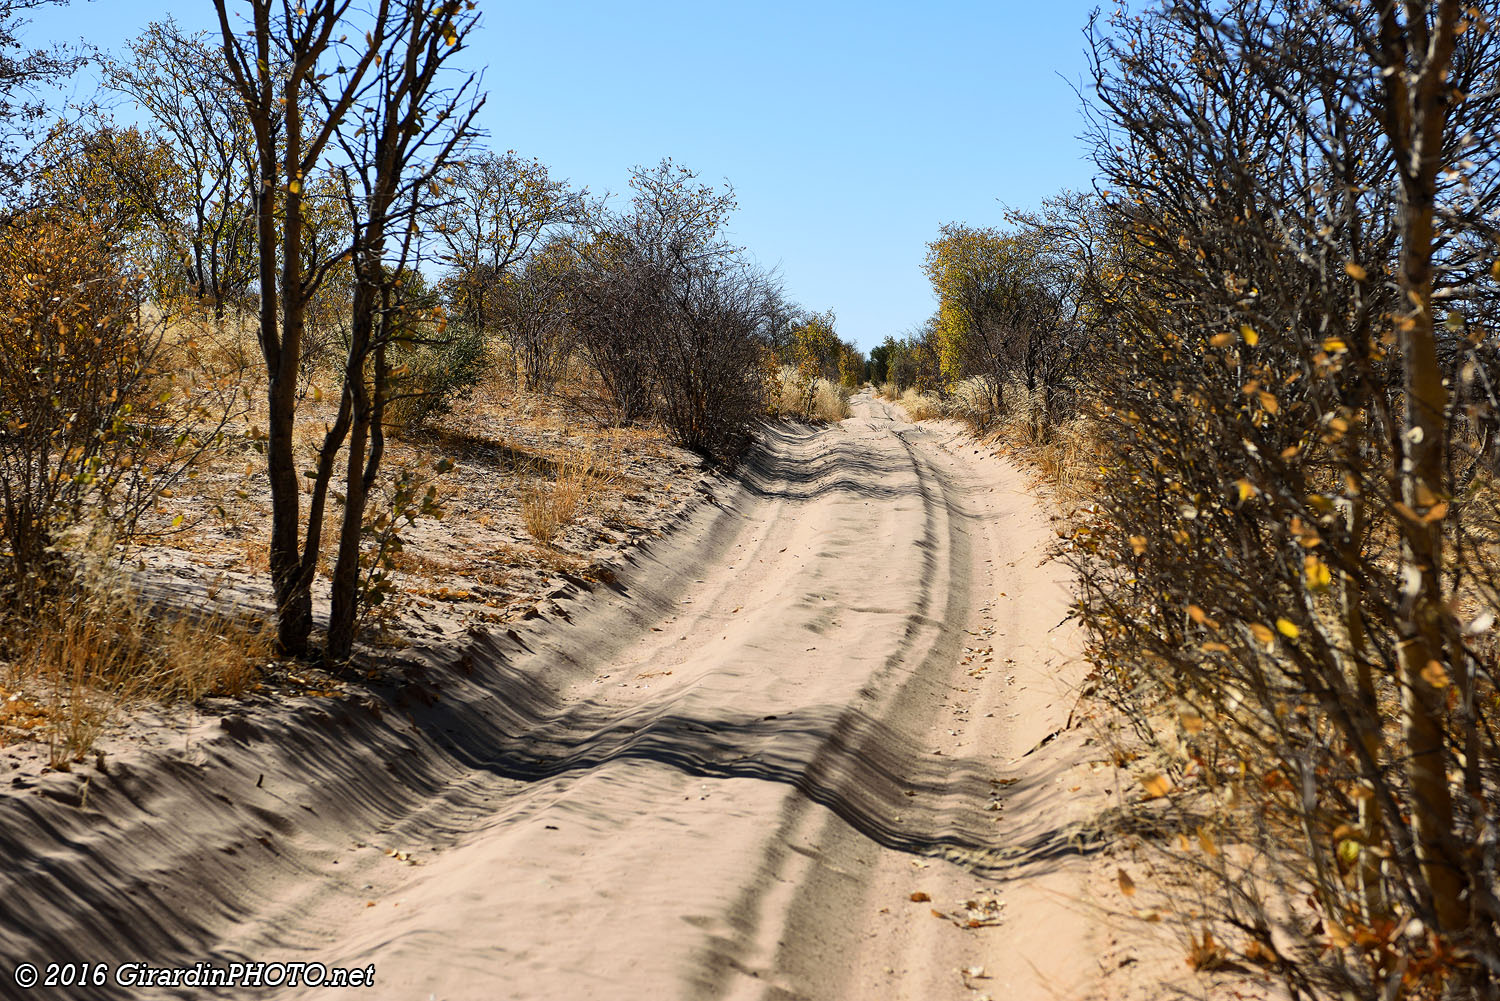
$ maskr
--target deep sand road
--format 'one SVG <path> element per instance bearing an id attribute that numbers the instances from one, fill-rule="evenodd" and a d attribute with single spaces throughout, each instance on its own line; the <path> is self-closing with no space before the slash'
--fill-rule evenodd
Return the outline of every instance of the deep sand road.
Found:
<path id="1" fill-rule="evenodd" d="M 841 426 L 770 431 L 737 480 L 622 569 L 617 585 L 561 595 L 520 633 L 475 640 L 435 703 L 404 719 L 320 710 L 276 723 L 251 714 L 214 721 L 173 759 L 120 764 L 93 779 L 81 812 L 59 792 L 5 801 L 0 848 L 15 862 L 0 880 L 8 904 L 2 973 L 23 959 L 298 960 L 378 969 L 373 991 L 250 990 L 226 996 L 447 999 L 872 998 L 1085 998 L 1094 987 L 1094 920 L 1078 899 L 1081 864 L 1069 846 L 1069 822 L 1082 817 L 1063 790 L 1057 741 L 1027 755 L 1067 722 L 1079 673 L 1063 569 L 1044 559 L 1051 526 L 1020 471 L 980 449 L 953 427 L 907 423 L 903 412 L 863 393 Z M 74 991 L 61 997 L 135 996 L 131 991 Z M 186 989 L 138 996 L 206 996 Z"/>

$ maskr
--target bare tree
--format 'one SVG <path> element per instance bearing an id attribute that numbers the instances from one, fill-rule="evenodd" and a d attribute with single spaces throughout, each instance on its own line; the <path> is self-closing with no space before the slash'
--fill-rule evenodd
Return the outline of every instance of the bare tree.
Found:
<path id="1" fill-rule="evenodd" d="M 228 306 L 243 301 L 255 279 L 255 220 L 251 198 L 254 140 L 244 104 L 223 83 L 227 72 L 221 47 L 210 45 L 207 33 L 187 34 L 173 20 L 148 25 L 143 34 L 129 45 L 130 58 L 105 62 L 106 85 L 134 100 L 150 117 L 155 133 L 170 145 L 185 182 L 184 203 L 159 206 L 160 219 L 180 256 L 181 286 L 210 305 L 216 318 L 222 319 Z"/>

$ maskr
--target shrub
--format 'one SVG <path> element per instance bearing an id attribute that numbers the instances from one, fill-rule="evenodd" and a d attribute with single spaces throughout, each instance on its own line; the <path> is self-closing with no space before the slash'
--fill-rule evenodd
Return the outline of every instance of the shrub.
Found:
<path id="1" fill-rule="evenodd" d="M 1495 834 L 1497 665 L 1491 636 L 1500 574 L 1494 543 L 1500 509 L 1480 465 L 1495 411 L 1494 225 L 1479 209 L 1497 194 L 1493 172 L 1444 174 L 1440 156 L 1408 161 L 1410 149 L 1455 151 L 1493 143 L 1500 99 L 1490 88 L 1456 115 L 1445 99 L 1414 103 L 1399 86 L 1403 79 L 1449 80 L 1458 91 L 1496 56 L 1496 36 L 1414 4 L 1403 22 L 1391 6 L 1235 4 L 1174 0 L 1115 23 L 1094 49 L 1100 212 L 1108 263 L 1083 285 L 1091 324 L 1088 402 L 1099 435 L 1097 508 L 1069 539 L 1082 590 L 1079 610 L 1103 684 L 1144 734 L 1181 731 L 1179 751 L 1163 740 L 1161 773 L 1146 779 L 1152 821 L 1202 838 L 1162 846 L 1213 886 L 1193 917 L 1237 932 L 1222 944 L 1229 957 L 1276 970 L 1294 997 L 1500 998 L 1500 911 L 1493 896 L 1500 860 Z M 1318 142 L 1288 145 L 1287 136 L 1317 134 Z"/>
<path id="2" fill-rule="evenodd" d="M 398 371 L 405 367 L 385 405 L 385 424 L 398 432 L 410 432 L 449 412 L 458 398 L 478 383 L 489 367 L 487 345 L 479 328 L 456 324 L 443 327 L 437 324 L 425 324 L 392 341 L 393 361 Z"/>
<path id="3" fill-rule="evenodd" d="M 68 576 L 63 541 L 77 529 L 104 532 L 119 541 L 129 541 L 143 512 L 222 429 L 230 411 L 209 412 L 210 401 L 230 402 L 234 387 L 170 370 L 193 354 L 163 349 L 164 322 L 146 313 L 141 280 L 118 250 L 108 217 L 54 208 L 13 219 L 0 246 L 0 374 L 0 593 L 9 602 L 40 593 Z"/>

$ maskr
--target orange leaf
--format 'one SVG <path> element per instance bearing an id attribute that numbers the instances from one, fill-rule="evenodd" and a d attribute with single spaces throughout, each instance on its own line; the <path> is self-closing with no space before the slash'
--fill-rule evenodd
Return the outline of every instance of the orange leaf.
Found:
<path id="1" fill-rule="evenodd" d="M 1421 669 L 1421 676 L 1424 681 L 1435 688 L 1445 688 L 1449 683 L 1449 674 L 1441 663 L 1436 660 L 1431 660 Z"/>

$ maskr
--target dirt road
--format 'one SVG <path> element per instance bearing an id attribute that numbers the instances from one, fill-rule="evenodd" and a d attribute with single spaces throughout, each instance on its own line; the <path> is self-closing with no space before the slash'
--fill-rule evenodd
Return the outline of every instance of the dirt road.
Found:
<path id="1" fill-rule="evenodd" d="M 378 998 L 890 998 L 941 999 L 1086 997 L 1093 982 L 1092 925 L 1078 885 L 1057 743 L 1027 755 L 1066 724 L 1078 671 L 1061 569 L 1043 558 L 1051 527 L 1019 470 L 980 451 L 953 427 L 919 425 L 864 393 L 841 426 L 772 431 L 736 482 L 623 571 L 616 586 L 559 594 L 544 616 L 510 637 L 477 640 L 435 702 L 399 724 L 337 716 L 325 727 L 223 721 L 190 755 L 191 770 L 154 781 L 101 776 L 86 807 L 111 821 L 101 829 L 81 821 L 3 891 L 24 903 L 10 915 L 25 940 L 3 946 L 7 962 L 68 946 L 80 960 L 94 948 L 147 960 L 249 958 L 376 967 Z M 10 823 L 59 824 L 55 796 L 22 821 L 11 807 L 1 851 L 28 851 Z M 247 998 L 326 996 L 289 989 L 243 992 Z M 109 926 L 129 925 L 124 951 Z"/>

